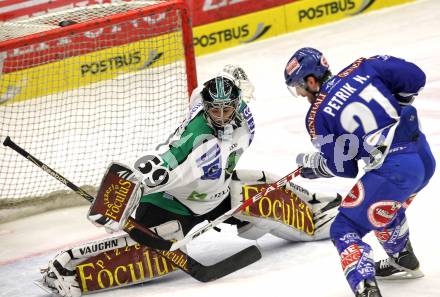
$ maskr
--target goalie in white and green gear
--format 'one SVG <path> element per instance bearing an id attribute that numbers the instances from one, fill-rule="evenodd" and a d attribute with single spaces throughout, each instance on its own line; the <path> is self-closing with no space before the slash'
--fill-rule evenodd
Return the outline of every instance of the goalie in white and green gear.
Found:
<path id="1" fill-rule="evenodd" d="M 152 172 L 161 168 L 166 170 L 167 184 L 161 184 L 157 192 L 154 187 L 150 188 L 151 193 L 142 197 L 136 216 L 137 220 L 150 227 L 164 222 L 163 218 L 169 219 L 173 217 L 181 223 L 183 233 L 187 233 L 193 226 L 206 219 L 214 219 L 231 208 L 230 199 L 226 199 L 230 194 L 229 186 L 234 169 L 241 155 L 249 146 L 253 139 L 255 126 L 252 115 L 248 106 L 241 98 L 241 90 L 236 84 L 233 77 L 226 73 L 222 73 L 204 83 L 202 87 L 194 91 L 190 99 L 191 104 L 189 113 L 186 119 L 171 138 L 169 142 L 161 147 L 167 149 L 163 152 L 155 155 L 160 164 L 155 164 L 150 161 L 153 157 L 149 155 L 139 159 L 135 164 L 135 168 L 142 172 L 146 176 L 153 177 Z M 139 234 L 131 234 L 135 240 L 142 240 Z M 155 184 L 155 181 L 147 178 L 147 183 Z M 149 168 L 150 172 L 145 172 L 145 168 Z"/>

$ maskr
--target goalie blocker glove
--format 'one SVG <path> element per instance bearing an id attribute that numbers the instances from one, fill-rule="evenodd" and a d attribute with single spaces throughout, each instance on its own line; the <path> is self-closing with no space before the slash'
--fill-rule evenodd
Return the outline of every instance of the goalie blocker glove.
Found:
<path id="1" fill-rule="evenodd" d="M 108 168 L 103 178 L 96 197 L 92 203 L 87 216 L 90 221 L 95 225 L 99 227 L 104 226 L 107 232 L 111 233 L 123 229 L 129 217 L 138 205 L 142 194 L 141 183 L 133 170 L 122 164 L 116 163 L 111 163 Z"/>
<path id="2" fill-rule="evenodd" d="M 326 165 L 326 161 L 319 152 L 315 152 L 311 153 L 302 153 L 297 155 L 296 161 L 297 165 L 302 167 L 300 175 L 304 178 L 310 179 L 323 178 L 329 178 L 334 176 L 330 171 Z"/>

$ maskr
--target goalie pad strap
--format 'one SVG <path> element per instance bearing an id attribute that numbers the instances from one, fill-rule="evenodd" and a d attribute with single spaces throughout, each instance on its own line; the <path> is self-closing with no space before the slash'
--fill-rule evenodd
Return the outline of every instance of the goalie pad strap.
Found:
<path id="1" fill-rule="evenodd" d="M 135 244 L 137 243 L 126 234 L 123 234 L 118 236 L 104 239 L 102 240 L 95 241 L 78 246 L 73 248 L 68 251 L 71 255 L 73 259 L 78 259 L 89 258 L 97 255 L 107 251 L 113 250 L 117 248 L 124 248 Z"/>

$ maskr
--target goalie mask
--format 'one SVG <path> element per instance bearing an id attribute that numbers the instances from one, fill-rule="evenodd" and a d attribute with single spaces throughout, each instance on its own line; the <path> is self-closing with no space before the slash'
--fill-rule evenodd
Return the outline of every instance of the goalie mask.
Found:
<path id="1" fill-rule="evenodd" d="M 201 94 L 203 101 L 205 115 L 209 122 L 216 128 L 223 128 L 234 120 L 237 114 L 237 110 L 240 105 L 241 95 L 241 91 L 235 84 L 232 78 L 229 78 L 225 75 L 220 75 L 204 83 L 204 86 Z"/>

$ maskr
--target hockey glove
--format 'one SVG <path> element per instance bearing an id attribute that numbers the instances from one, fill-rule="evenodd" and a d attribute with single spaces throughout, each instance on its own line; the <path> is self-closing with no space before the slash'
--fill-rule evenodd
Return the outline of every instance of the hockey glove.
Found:
<path id="1" fill-rule="evenodd" d="M 254 99 L 253 93 L 254 91 L 254 86 L 253 86 L 244 70 L 240 67 L 236 65 L 225 65 L 223 69 L 223 71 L 233 76 L 236 81 L 237 86 L 241 89 L 241 95 L 243 100 L 248 103 Z"/>
<path id="2" fill-rule="evenodd" d="M 308 179 L 325 178 L 329 178 L 334 176 L 330 171 L 326 165 L 326 161 L 319 152 L 315 152 L 311 153 L 302 153 L 297 155 L 296 161 L 297 165 L 303 167 L 301 171 L 301 176 Z"/>
<path id="3" fill-rule="evenodd" d="M 395 98 L 396 98 L 400 106 L 406 106 L 410 105 L 414 102 L 416 94 L 395 94 Z"/>

